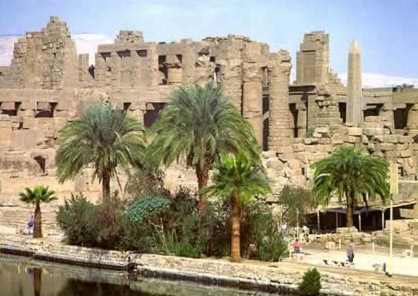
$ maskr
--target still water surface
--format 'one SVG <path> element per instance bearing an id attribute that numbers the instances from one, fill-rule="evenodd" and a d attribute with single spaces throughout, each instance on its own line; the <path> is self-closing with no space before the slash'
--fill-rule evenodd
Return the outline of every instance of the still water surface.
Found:
<path id="1" fill-rule="evenodd" d="M 218 296 L 223 295 L 228 296 L 269 295 L 258 292 L 250 292 L 206 286 L 180 281 L 167 281 L 155 279 L 142 279 L 131 281 L 128 274 L 124 272 L 119 272 L 89 268 L 85 268 L 51 263 L 18 257 L 1 255 L 0 258 L 0 296 L 158 296 L 181 296 L 185 295 L 202 296 Z"/>

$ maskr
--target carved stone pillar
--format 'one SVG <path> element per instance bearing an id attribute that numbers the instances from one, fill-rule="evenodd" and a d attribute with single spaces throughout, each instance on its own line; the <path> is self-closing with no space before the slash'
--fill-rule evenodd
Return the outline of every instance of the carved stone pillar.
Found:
<path id="1" fill-rule="evenodd" d="M 290 146 L 291 142 L 290 114 L 289 105 L 289 78 L 291 66 L 289 52 L 281 50 L 276 53 L 271 54 L 268 65 L 269 79 L 269 129 L 268 146 L 269 150 L 273 150 L 281 153 L 284 147 Z"/>
<path id="2" fill-rule="evenodd" d="M 418 104 L 414 104 L 410 110 L 409 109 L 407 120 L 407 126 L 408 132 L 410 136 L 414 136 L 418 134 Z"/>
<path id="3" fill-rule="evenodd" d="M 168 78 L 169 84 L 176 85 L 180 85 L 182 84 L 182 80 L 183 72 L 182 68 L 174 67 L 170 67 L 172 68 L 168 68 Z"/>
<path id="4" fill-rule="evenodd" d="M 298 107 L 297 127 L 298 131 L 298 138 L 303 138 L 306 136 L 307 124 L 307 114 L 306 105 L 304 104 L 300 104 Z"/>
<path id="5" fill-rule="evenodd" d="M 395 108 L 392 103 L 385 103 L 379 112 L 379 115 L 382 119 L 385 125 L 391 129 L 394 129 L 394 114 Z"/>
<path id="6" fill-rule="evenodd" d="M 174 85 L 181 85 L 183 80 L 182 57 L 181 59 L 179 54 L 179 56 L 175 55 L 171 55 L 167 56 L 167 61 L 166 65 L 168 69 L 167 70 L 167 76 L 169 84 Z"/>
<path id="7" fill-rule="evenodd" d="M 255 63 L 244 63 L 243 80 L 243 98 L 242 111 L 243 117 L 249 121 L 253 127 L 258 144 L 261 146 L 263 145 L 263 113 L 262 84 L 262 73 L 261 66 Z"/>

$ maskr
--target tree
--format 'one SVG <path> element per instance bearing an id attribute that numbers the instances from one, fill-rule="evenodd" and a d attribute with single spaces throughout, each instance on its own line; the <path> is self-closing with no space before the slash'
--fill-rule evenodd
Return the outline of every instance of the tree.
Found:
<path id="1" fill-rule="evenodd" d="M 347 227 L 353 227 L 353 218 L 355 206 L 363 199 L 364 203 L 368 206 L 368 198 L 372 199 L 379 195 L 384 202 L 389 193 L 389 186 L 386 179 L 387 178 L 388 166 L 385 160 L 367 155 L 363 154 L 361 149 L 350 147 L 341 147 L 326 158 L 313 164 L 312 167 L 315 171 L 314 176 L 314 192 L 319 203 L 326 204 L 330 202 L 331 197 L 335 195 L 339 198 L 339 202 L 345 201 L 347 209 Z"/>
<path id="2" fill-rule="evenodd" d="M 314 269 L 309 269 L 304 273 L 302 281 L 299 285 L 298 288 L 299 291 L 302 295 L 311 296 L 319 295 L 319 293 L 322 287 L 321 282 L 321 275 L 317 270 L 316 268 L 312 268 Z"/>
<path id="3" fill-rule="evenodd" d="M 49 187 L 45 187 L 41 185 L 37 186 L 32 190 L 29 188 L 25 188 L 25 192 L 19 193 L 20 200 L 28 204 L 35 204 L 34 221 L 34 227 L 33 238 L 42 238 L 42 217 L 40 205 L 42 203 L 48 203 L 52 201 L 58 199 L 54 196 L 55 192 L 51 190 L 50 192 Z"/>
<path id="4" fill-rule="evenodd" d="M 111 177 L 117 176 L 117 167 L 120 166 L 127 171 L 131 165 L 140 166 L 142 157 L 145 150 L 145 141 L 143 135 L 143 126 L 134 118 L 127 116 L 123 111 L 115 109 L 107 105 L 95 105 L 86 110 L 83 114 L 81 118 L 70 123 L 61 131 L 59 139 L 59 148 L 57 152 L 56 161 L 58 168 L 59 181 L 62 182 L 73 178 L 84 168 L 90 165 L 94 166 L 94 173 L 93 177 L 98 177 L 102 185 L 103 196 L 109 196 L 110 192 L 110 181 Z"/>
<path id="5" fill-rule="evenodd" d="M 151 128 L 151 134 L 153 140 L 147 151 L 146 159 L 151 167 L 159 167 L 163 164 L 168 166 L 175 161 L 184 163 L 195 168 L 199 190 L 207 186 L 209 178 L 209 172 L 215 162 L 222 153 L 236 153 L 241 150 L 248 157 L 259 158 L 258 147 L 251 125 L 243 118 L 233 104 L 225 97 L 221 88 L 214 88 L 211 83 L 204 87 L 197 85 L 187 88 L 181 87 L 173 93 L 169 103 L 164 109 L 161 116 Z M 204 193 L 199 193 L 199 209 L 206 209 L 206 199 Z"/>
<path id="6" fill-rule="evenodd" d="M 233 156 L 221 156 L 218 162 L 215 163 L 215 171 L 212 180 L 213 185 L 206 187 L 203 191 L 215 196 L 226 198 L 230 199 L 231 207 L 231 256 L 232 260 L 240 260 L 240 241 L 242 213 L 243 205 L 247 204 L 255 195 L 264 195 L 271 192 L 270 185 L 263 168 L 261 164 L 253 162 L 245 158 L 241 152 Z"/>
<path id="7" fill-rule="evenodd" d="M 282 207 L 282 216 L 287 222 L 290 226 L 296 226 L 297 222 L 297 216 L 299 216 L 299 220 L 302 224 L 305 220 L 305 216 L 309 210 L 315 208 L 317 204 L 313 196 L 311 191 L 298 186 L 293 186 L 285 185 L 282 190 L 277 196 L 277 201 Z"/>

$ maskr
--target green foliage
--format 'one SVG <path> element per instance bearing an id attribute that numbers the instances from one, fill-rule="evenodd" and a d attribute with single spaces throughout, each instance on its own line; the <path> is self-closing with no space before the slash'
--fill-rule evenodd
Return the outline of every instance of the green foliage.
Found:
<path id="1" fill-rule="evenodd" d="M 252 255 L 253 258 L 264 261 L 278 261 L 287 250 L 287 244 L 283 239 L 280 232 L 277 228 L 277 224 L 269 207 L 265 202 L 261 201 L 255 200 L 245 208 L 242 220 L 241 237 L 241 252 L 247 256 L 250 256 L 249 250 L 252 243 L 257 247 L 257 253 Z"/>
<path id="2" fill-rule="evenodd" d="M 127 170 L 133 165 L 138 166 L 141 164 L 142 157 L 145 150 L 145 141 L 142 134 L 143 128 L 141 124 L 135 119 L 128 116 L 120 110 L 116 110 L 107 105 L 94 105 L 85 111 L 81 118 L 70 123 L 60 132 L 59 139 L 59 146 L 56 157 L 59 180 L 63 182 L 68 179 L 72 179 L 84 168 L 90 165 L 94 166 L 94 177 L 98 177 L 103 182 L 104 192 L 109 192 L 108 178 L 116 175 L 116 167 L 119 166 Z"/>
<path id="3" fill-rule="evenodd" d="M 258 163 L 250 161 L 245 158 L 245 155 L 240 152 L 234 156 L 230 156 L 222 155 L 219 161 L 215 163 L 215 171 L 212 178 L 212 185 L 202 190 L 202 192 L 212 194 L 210 195 L 225 198 L 230 198 L 233 194 L 237 194 L 242 205 L 244 205 L 252 200 L 254 196 L 267 194 L 271 192 L 271 189 L 264 168 Z"/>
<path id="4" fill-rule="evenodd" d="M 341 147 L 329 156 L 322 160 L 313 164 L 312 167 L 315 171 L 314 176 L 314 192 L 318 198 L 319 203 L 328 204 L 332 194 L 336 194 L 340 199 L 343 197 L 347 198 L 353 192 L 356 203 L 361 195 L 368 195 L 372 198 L 378 194 L 384 199 L 388 196 L 389 188 L 387 181 L 387 177 L 388 165 L 384 159 L 376 158 L 363 154 L 361 149 L 350 147 Z"/>
<path id="5" fill-rule="evenodd" d="M 304 275 L 302 281 L 299 285 L 298 289 L 301 294 L 303 295 L 312 296 L 319 295 L 319 293 L 322 287 L 321 284 L 321 275 L 317 270 L 316 268 L 312 269 L 309 269 Z"/>
<path id="6" fill-rule="evenodd" d="M 57 221 L 60 228 L 64 231 L 69 244 L 86 246 L 91 247 L 98 247 L 108 249 L 113 249 L 117 248 L 124 234 L 124 205 L 116 195 L 107 197 L 101 204 L 95 205 L 89 201 L 81 194 L 77 195 L 71 195 L 70 199 L 66 200 L 64 205 L 60 206 L 57 215 Z"/>
<path id="7" fill-rule="evenodd" d="M 102 248 L 109 249 L 113 249 L 117 248 L 124 235 L 124 220 L 126 219 L 124 202 L 118 197 L 117 193 L 109 196 L 105 196 L 103 202 L 97 206 L 98 210 L 98 217 L 97 222 L 99 231 L 97 238 L 97 244 Z"/>
<path id="8" fill-rule="evenodd" d="M 282 216 L 287 222 L 289 226 L 296 226 L 297 222 L 297 218 L 299 215 L 299 223 L 304 223 L 306 214 L 312 209 L 316 208 L 317 204 L 313 195 L 311 191 L 298 186 L 285 185 L 281 192 L 276 197 L 277 201 L 282 207 Z"/>
<path id="9" fill-rule="evenodd" d="M 33 190 L 27 187 L 25 188 L 25 192 L 20 193 L 19 196 L 21 201 L 30 204 L 34 204 L 34 205 L 42 203 L 48 203 L 52 201 L 58 199 L 54 196 L 55 192 L 56 191 L 50 191 L 48 185 L 47 187 L 40 185 L 39 186 L 35 186 Z"/>
<path id="10" fill-rule="evenodd" d="M 163 163 L 168 165 L 175 161 L 186 161 L 190 165 L 201 165 L 207 161 L 214 162 L 221 153 L 234 152 L 242 150 L 254 157 L 258 156 L 256 141 L 250 124 L 244 120 L 233 104 L 225 97 L 221 88 L 215 88 L 211 83 L 204 87 L 197 84 L 188 88 L 181 87 L 174 92 L 169 102 L 162 112 L 161 116 L 151 128 L 151 133 L 154 137 L 147 154 L 146 159 L 151 166 L 158 167 Z"/>
<path id="11" fill-rule="evenodd" d="M 341 147 L 324 159 L 313 164 L 312 167 L 315 171 L 314 176 L 314 186 L 313 191 L 319 203 L 327 205 L 330 201 L 331 197 L 335 195 L 339 198 L 340 202 L 345 201 L 347 205 L 347 225 L 352 224 L 352 215 L 355 205 L 359 203 L 361 198 L 368 207 L 368 201 L 367 197 L 372 201 L 378 194 L 384 202 L 389 194 L 389 187 L 387 180 L 388 165 L 384 159 L 373 157 L 362 153 L 362 150 L 354 147 Z"/>
<path id="12" fill-rule="evenodd" d="M 146 196 L 153 195 L 167 195 L 168 193 L 164 186 L 164 172 L 160 170 L 151 171 L 143 169 L 139 169 L 134 171 L 134 173 L 129 175 L 129 178 L 125 186 L 125 191 L 128 195 L 131 203 Z"/>
<path id="13" fill-rule="evenodd" d="M 171 202 L 167 198 L 158 196 L 146 196 L 145 198 L 132 204 L 130 207 L 128 216 L 131 223 L 141 223 L 150 218 L 151 217 L 158 215 L 169 209 Z"/>
<path id="14" fill-rule="evenodd" d="M 92 246 L 97 246 L 97 239 L 99 231 L 99 225 L 95 222 L 98 218 L 98 209 L 94 204 L 87 200 L 87 198 L 81 194 L 75 195 L 72 194 L 70 198 L 65 200 L 64 205 L 59 206 L 59 209 L 57 215 L 57 221 L 59 226 L 65 233 L 68 243 L 73 245 Z"/>

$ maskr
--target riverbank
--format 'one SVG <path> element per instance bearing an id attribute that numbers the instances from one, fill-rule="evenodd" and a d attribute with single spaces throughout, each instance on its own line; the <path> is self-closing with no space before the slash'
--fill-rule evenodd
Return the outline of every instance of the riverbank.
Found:
<path id="1" fill-rule="evenodd" d="M 36 259 L 75 265 L 128 271 L 138 276 L 155 277 L 184 280 L 213 285 L 288 294 L 294 292 L 305 271 L 314 266 L 307 264 L 290 262 L 270 263 L 248 260 L 238 263 L 234 263 L 221 259 L 196 259 L 148 254 L 139 254 L 128 252 L 111 251 L 66 245 L 46 239 L 33 239 L 20 236 L 5 235 L 0 237 L 0 252 L 30 257 Z M 318 266 L 322 276 L 323 295 L 395 295 L 414 296 L 418 295 L 418 277 L 397 276 L 389 278 L 382 274 L 343 268 Z"/>

